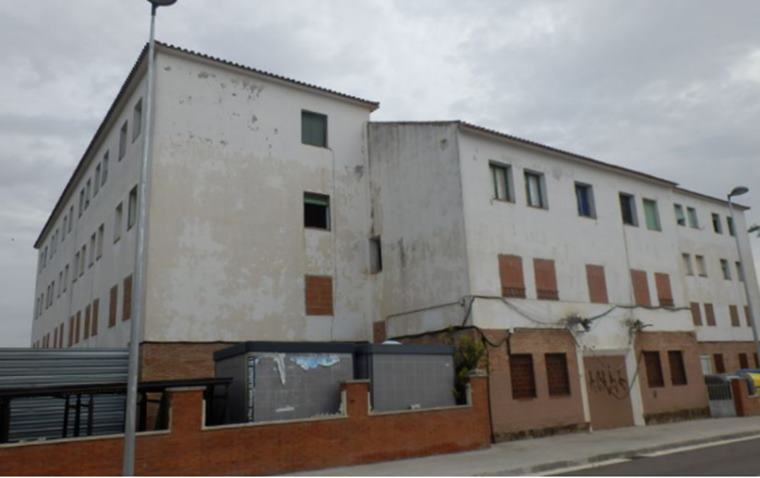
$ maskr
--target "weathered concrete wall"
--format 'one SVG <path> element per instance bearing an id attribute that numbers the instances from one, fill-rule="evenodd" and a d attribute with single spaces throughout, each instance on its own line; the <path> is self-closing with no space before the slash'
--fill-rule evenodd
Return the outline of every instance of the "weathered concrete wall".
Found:
<path id="1" fill-rule="evenodd" d="M 369 192 L 365 132 L 369 109 L 235 69 L 187 58 L 176 52 L 161 52 L 158 56 L 156 126 L 150 209 L 150 235 L 148 257 L 145 340 L 152 341 L 326 340 L 365 340 L 371 338 L 368 280 Z M 334 316 L 306 316 L 304 304 L 304 275 L 333 276 Z M 304 229 L 303 192 L 330 195 L 331 231 Z M 328 115 L 328 149 L 301 143 L 301 110 L 313 111 Z"/>

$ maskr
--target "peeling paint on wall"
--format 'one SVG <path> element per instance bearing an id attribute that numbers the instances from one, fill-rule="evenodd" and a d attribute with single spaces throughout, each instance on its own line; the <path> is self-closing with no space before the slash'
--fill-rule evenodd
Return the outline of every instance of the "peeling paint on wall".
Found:
<path id="1" fill-rule="evenodd" d="M 301 368 L 306 371 L 321 367 L 330 367 L 339 363 L 340 359 L 337 355 L 331 354 L 332 355 L 318 354 L 310 354 L 308 355 L 300 355 L 289 358 L 291 361 L 295 363 Z"/>

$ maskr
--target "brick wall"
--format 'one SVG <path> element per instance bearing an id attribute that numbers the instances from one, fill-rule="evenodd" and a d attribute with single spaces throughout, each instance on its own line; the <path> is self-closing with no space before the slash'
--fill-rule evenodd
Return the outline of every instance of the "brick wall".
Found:
<path id="1" fill-rule="evenodd" d="M 162 342 L 143 342 L 140 348 L 140 381 L 188 379 L 195 378 L 206 378 L 215 376 L 213 353 L 218 350 L 234 345 L 234 342 L 210 342 L 206 343 L 194 342 L 166 343 Z"/>
<path id="2" fill-rule="evenodd" d="M 238 425 L 202 428 L 202 391 L 197 389 L 171 390 L 171 426 L 169 432 L 154 432 L 137 436 L 135 473 L 142 475 L 249 475 L 274 474 L 470 450 L 490 446 L 486 378 L 474 376 L 471 380 L 471 406 L 374 414 L 368 411 L 368 382 L 344 383 L 346 416 L 293 422 Z M 0 446 L 0 475 L 117 475 L 121 473 L 122 437 L 59 440 L 30 444 Z"/>
<path id="3" fill-rule="evenodd" d="M 698 353 L 701 355 L 709 355 L 712 359 L 716 353 L 722 355 L 725 368 L 727 372 L 734 372 L 740 368 L 739 354 L 743 353 L 747 355 L 749 366 L 753 368 L 758 366 L 755 358 L 756 352 L 755 346 L 752 341 L 740 342 L 725 342 L 700 342 L 698 345 Z"/>
<path id="4" fill-rule="evenodd" d="M 750 395 L 749 386 L 746 380 L 741 379 L 741 380 L 736 379 L 731 381 L 732 393 L 738 416 L 745 416 L 760 415 L 760 396 L 756 395 Z"/>

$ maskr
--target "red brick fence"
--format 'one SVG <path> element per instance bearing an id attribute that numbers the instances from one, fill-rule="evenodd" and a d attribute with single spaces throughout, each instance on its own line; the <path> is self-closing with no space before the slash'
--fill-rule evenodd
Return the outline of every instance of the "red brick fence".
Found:
<path id="1" fill-rule="evenodd" d="M 171 423 L 169 431 L 138 433 L 135 470 L 140 475 L 243 475 L 274 474 L 469 450 L 490 446 L 490 434 L 486 377 L 471 377 L 469 405 L 464 406 L 395 412 L 374 413 L 369 410 L 369 384 L 365 381 L 348 382 L 342 385 L 344 412 L 340 415 L 303 420 L 203 427 L 202 389 L 175 389 L 170 391 Z M 121 473 L 123 437 L 119 436 L 76 438 L 20 444 L 0 445 L 0 475 L 117 475 Z"/>

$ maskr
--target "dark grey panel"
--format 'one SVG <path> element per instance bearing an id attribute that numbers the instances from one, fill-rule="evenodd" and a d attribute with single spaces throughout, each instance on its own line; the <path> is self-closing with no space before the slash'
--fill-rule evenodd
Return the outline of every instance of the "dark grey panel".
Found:
<path id="1" fill-rule="evenodd" d="M 455 405 L 453 356 L 449 355 L 411 355 L 389 354 L 372 354 L 370 360 L 371 387 L 373 410 L 381 411 L 403 410 L 413 408 L 428 408 Z"/>

